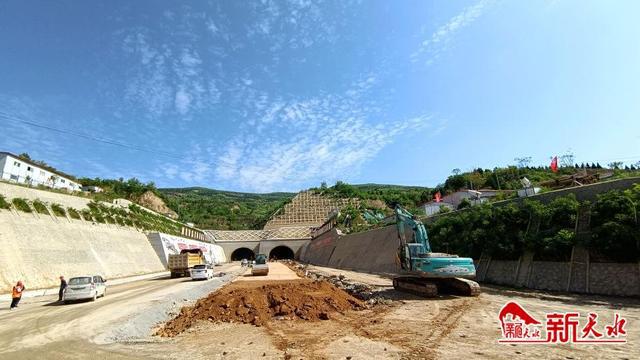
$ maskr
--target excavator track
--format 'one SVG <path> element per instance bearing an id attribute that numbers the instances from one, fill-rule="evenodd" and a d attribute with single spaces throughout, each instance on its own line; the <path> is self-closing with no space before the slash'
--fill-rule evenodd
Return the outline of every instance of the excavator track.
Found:
<path id="1" fill-rule="evenodd" d="M 478 283 L 474 281 L 468 279 L 460 278 L 449 278 L 447 279 L 439 279 L 438 289 L 441 293 L 445 293 L 454 295 L 469 296 L 479 296 L 481 289 Z"/>
<path id="2" fill-rule="evenodd" d="M 393 285 L 395 290 L 405 292 L 424 297 L 434 297 L 438 295 L 438 288 L 436 284 L 430 281 L 425 281 L 426 279 L 418 277 L 412 277 L 409 276 L 405 277 L 397 277 L 393 279 Z"/>
<path id="3" fill-rule="evenodd" d="M 477 296 L 481 293 L 479 284 L 474 281 L 462 278 L 449 278 L 445 279 L 427 278 L 407 276 L 393 278 L 393 285 L 396 290 L 410 293 L 424 297 L 434 297 L 440 294 L 447 294 L 465 296 Z"/>

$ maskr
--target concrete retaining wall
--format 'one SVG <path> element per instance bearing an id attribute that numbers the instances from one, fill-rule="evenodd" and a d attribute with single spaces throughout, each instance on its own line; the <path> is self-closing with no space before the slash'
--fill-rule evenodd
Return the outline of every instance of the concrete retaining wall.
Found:
<path id="1" fill-rule="evenodd" d="M 328 267 L 374 272 L 393 273 L 400 270 L 396 262 L 396 254 L 399 243 L 397 233 L 397 227 L 393 225 L 360 233 L 343 236 L 336 241 L 335 249 L 328 263 Z"/>
<path id="2" fill-rule="evenodd" d="M 223 249 L 221 246 L 207 242 L 189 239 L 157 232 L 152 232 L 147 235 L 150 244 L 165 267 L 168 268 L 168 257 L 172 254 L 178 254 L 185 249 L 201 249 L 208 263 L 217 264 L 225 263 L 227 260 Z"/>
<path id="3" fill-rule="evenodd" d="M 518 265 L 518 261 L 501 261 L 499 262 L 492 262 L 486 272 L 485 281 L 497 284 L 506 285 L 514 283 Z"/>
<path id="4" fill-rule="evenodd" d="M 589 271 L 589 290 L 591 293 L 611 295 L 640 296 L 640 264 L 626 263 L 591 263 Z"/>
<path id="5" fill-rule="evenodd" d="M 509 286 L 558 291 L 566 291 L 595 294 L 629 296 L 640 296 L 640 263 L 623 264 L 619 263 L 590 263 L 587 249 L 575 248 L 573 252 L 573 262 L 533 261 L 533 254 L 525 254 L 518 260 L 494 260 L 489 257 L 484 257 L 476 262 L 478 281 Z M 312 264 L 342 269 L 378 273 L 396 273 L 400 271 L 395 259 L 398 245 L 397 229 L 394 225 L 361 233 L 339 236 L 335 229 L 326 232 L 315 237 L 302 251 L 301 260 Z"/>
<path id="6" fill-rule="evenodd" d="M 587 258 L 587 262 L 563 262 L 533 261 L 529 267 L 517 266 L 518 261 L 491 260 L 486 263 L 487 268 L 478 268 L 478 281 L 502 285 L 554 291 L 565 291 L 604 295 L 629 296 L 640 296 L 640 263 L 590 263 Z M 524 283 L 518 283 L 517 279 L 523 276 L 527 279 Z"/>
<path id="7" fill-rule="evenodd" d="M 567 283 L 568 285 L 570 263 L 565 262 L 534 261 L 532 265 L 529 281 L 525 286 L 536 289 L 559 291 L 566 291 Z"/>
<path id="8" fill-rule="evenodd" d="M 332 255 L 333 254 L 338 236 L 337 230 L 334 228 L 317 236 L 307 244 L 301 255 L 301 260 L 315 265 L 323 266 L 327 266 Z"/>
<path id="9" fill-rule="evenodd" d="M 60 274 L 67 277 L 93 273 L 100 274 L 109 279 L 164 271 L 164 266 L 149 242 L 145 234 L 130 228 L 106 224 L 93 224 L 83 221 L 24 213 L 17 213 L 0 209 L 0 293 L 10 292 L 11 288 L 18 280 L 22 280 L 27 288 L 31 290 L 56 286 Z"/>

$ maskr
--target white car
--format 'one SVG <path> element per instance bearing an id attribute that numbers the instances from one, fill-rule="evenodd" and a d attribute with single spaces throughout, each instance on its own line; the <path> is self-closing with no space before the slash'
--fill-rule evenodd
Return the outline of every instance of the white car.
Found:
<path id="1" fill-rule="evenodd" d="M 195 265 L 191 270 L 191 276 L 192 280 L 207 280 L 213 278 L 213 269 L 211 265 L 209 264 L 203 264 L 199 265 Z"/>
<path id="2" fill-rule="evenodd" d="M 75 300 L 81 300 L 90 299 L 94 301 L 99 297 L 104 297 L 106 294 L 106 281 L 99 275 L 88 275 L 84 276 L 80 276 L 69 279 L 68 284 L 63 296 L 64 303 Z"/>

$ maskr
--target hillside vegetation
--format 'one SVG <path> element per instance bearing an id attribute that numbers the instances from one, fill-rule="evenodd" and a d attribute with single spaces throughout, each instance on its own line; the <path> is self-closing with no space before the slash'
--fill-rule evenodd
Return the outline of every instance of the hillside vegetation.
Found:
<path id="1" fill-rule="evenodd" d="M 158 189 L 160 194 L 170 208 L 178 213 L 180 221 L 191 222 L 203 229 L 236 230 L 253 229 L 261 229 L 275 211 L 291 200 L 296 193 L 275 193 L 259 194 L 224 191 L 195 187 L 191 188 Z"/>
<path id="2" fill-rule="evenodd" d="M 363 200 L 381 201 L 388 207 L 392 208 L 395 204 L 399 204 L 406 208 L 413 209 L 417 208 L 421 204 L 430 200 L 432 193 L 432 189 L 426 187 L 376 184 L 359 184 L 353 185 L 338 181 L 334 186 L 328 187 L 323 183 L 320 187 L 309 189 L 321 195 L 342 198 L 355 198 Z"/>
<path id="3" fill-rule="evenodd" d="M 580 203 L 571 195 L 557 198 L 547 205 L 534 200 L 525 200 L 521 206 L 514 203 L 503 206 L 482 205 L 440 217 L 428 226 L 430 241 L 435 251 L 449 252 L 478 259 L 483 252 L 497 259 L 515 260 L 525 251 L 533 251 L 537 260 L 568 261 L 571 255 L 571 250 L 574 245 L 586 246 L 591 252 L 591 261 L 598 262 L 616 261 L 627 262 L 634 262 L 640 259 L 640 236 L 637 210 L 640 206 L 640 184 L 636 184 L 633 188 L 623 191 L 610 191 L 599 195 L 597 199 L 591 206 L 591 235 L 584 238 L 577 238 L 574 232 L 578 210 Z"/>
<path id="4" fill-rule="evenodd" d="M 536 186 L 543 182 L 558 179 L 564 176 L 571 175 L 584 171 L 593 172 L 591 173 L 606 171 L 600 164 L 580 164 L 580 165 L 560 167 L 557 173 L 552 172 L 549 167 L 510 166 L 504 168 L 486 169 L 478 168 L 467 172 L 461 173 L 458 169 L 454 169 L 453 174 L 447 178 L 443 184 L 437 186 L 434 191 L 439 191 L 444 195 L 458 190 L 464 188 L 475 189 L 513 190 L 522 189 L 521 179 L 525 177 L 531 181 Z M 611 174 L 608 180 L 631 176 L 640 176 L 640 171 L 634 165 L 622 167 L 616 164 L 610 164 L 609 170 Z"/>

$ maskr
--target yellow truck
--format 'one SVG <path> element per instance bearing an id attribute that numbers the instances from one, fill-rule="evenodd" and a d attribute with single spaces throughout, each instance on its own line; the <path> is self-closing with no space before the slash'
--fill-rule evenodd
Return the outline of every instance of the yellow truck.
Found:
<path id="1" fill-rule="evenodd" d="M 205 264 L 206 262 L 205 257 L 200 249 L 184 249 L 178 254 L 170 254 L 168 258 L 168 267 L 171 274 L 171 278 L 186 276 L 190 276 L 190 272 L 192 268 L 196 265 Z"/>

